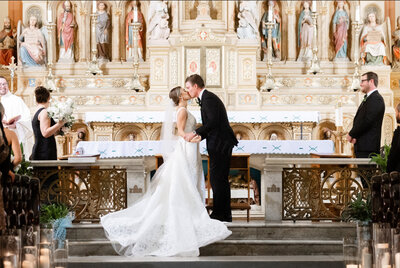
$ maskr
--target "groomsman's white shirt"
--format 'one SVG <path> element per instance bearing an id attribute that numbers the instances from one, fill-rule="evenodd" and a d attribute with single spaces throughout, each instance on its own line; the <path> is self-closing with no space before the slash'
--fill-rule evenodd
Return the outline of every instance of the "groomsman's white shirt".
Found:
<path id="1" fill-rule="evenodd" d="M 205 87 L 200 93 L 198 98 L 201 100 L 204 90 L 205 92 Z"/>

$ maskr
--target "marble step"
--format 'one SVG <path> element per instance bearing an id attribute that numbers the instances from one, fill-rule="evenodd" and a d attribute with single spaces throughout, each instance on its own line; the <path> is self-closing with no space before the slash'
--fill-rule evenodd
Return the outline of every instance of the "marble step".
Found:
<path id="1" fill-rule="evenodd" d="M 234 256 L 224 257 L 170 257 L 166 258 L 160 257 L 141 257 L 130 258 L 118 256 L 75 257 L 69 258 L 68 268 L 121 268 L 140 267 L 163 268 L 241 268 L 245 267 L 254 268 L 322 268 L 343 268 L 343 257 L 335 255 L 328 255 L 326 256 L 264 256 L 238 257 Z"/>
<path id="2" fill-rule="evenodd" d="M 306 240 L 226 240 L 214 243 L 210 245 L 200 248 L 200 256 L 263 256 L 286 255 L 343 255 L 343 247 L 342 240 Z M 113 256 L 117 255 L 112 246 L 111 242 L 105 240 L 99 241 L 79 241 L 73 241 L 69 242 L 69 256 Z"/>
<path id="3" fill-rule="evenodd" d="M 251 240 L 300 240 L 304 239 L 309 240 L 341 240 L 346 236 L 356 236 L 356 228 L 354 224 L 344 223 L 290 223 L 267 223 L 263 222 L 247 223 L 227 223 L 228 228 L 234 233 L 225 240 L 240 240 L 244 239 Z M 71 241 L 88 241 L 107 240 L 103 229 L 100 224 L 74 224 L 73 227 L 67 229 L 67 238 Z"/>

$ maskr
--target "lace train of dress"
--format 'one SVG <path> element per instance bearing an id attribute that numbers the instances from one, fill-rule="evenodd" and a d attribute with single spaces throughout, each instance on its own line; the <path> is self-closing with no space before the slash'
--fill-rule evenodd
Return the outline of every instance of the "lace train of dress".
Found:
<path id="1" fill-rule="evenodd" d="M 120 255 L 131 256 L 199 256 L 199 247 L 227 238 L 231 233 L 223 223 L 210 218 L 205 208 L 203 199 L 204 195 L 204 176 L 202 170 L 198 143 L 189 143 L 179 137 L 175 150 L 159 168 L 154 176 L 149 189 L 143 198 L 131 207 L 124 210 L 108 214 L 101 218 L 101 223 L 107 236 L 112 242 L 115 249 Z M 196 122 L 189 124 L 193 129 Z"/>

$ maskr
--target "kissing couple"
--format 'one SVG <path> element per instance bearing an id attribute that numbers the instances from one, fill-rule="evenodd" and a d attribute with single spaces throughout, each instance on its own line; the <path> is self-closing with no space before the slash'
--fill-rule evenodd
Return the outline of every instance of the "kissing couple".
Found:
<path id="1" fill-rule="evenodd" d="M 166 114 L 162 129 L 162 147 L 164 162 L 157 170 L 145 195 L 131 207 L 101 217 L 101 223 L 107 236 L 112 242 L 114 248 L 120 255 L 131 256 L 199 256 L 199 248 L 228 237 L 231 233 L 223 222 L 232 222 L 232 217 L 230 203 L 230 187 L 228 179 L 232 149 L 238 142 L 230 126 L 223 102 L 213 93 L 205 89 L 204 81 L 200 75 L 194 74 L 186 78 L 185 85 L 186 89 L 178 86 L 169 91 L 169 97 L 175 110 L 173 117 Z M 204 176 L 199 148 L 199 143 L 202 139 L 206 139 L 207 148 L 210 164 L 210 179 L 213 192 L 213 208 L 210 216 L 207 212 L 204 201 L 205 193 Z M 202 126 L 196 128 L 196 119 L 187 109 L 187 101 L 196 97 L 201 108 Z M 172 134 L 176 127 L 170 127 L 176 119 L 177 135 Z"/>

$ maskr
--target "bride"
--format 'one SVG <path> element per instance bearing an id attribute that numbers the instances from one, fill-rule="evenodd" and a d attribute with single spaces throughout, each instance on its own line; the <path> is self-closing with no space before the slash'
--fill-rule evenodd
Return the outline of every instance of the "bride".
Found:
<path id="1" fill-rule="evenodd" d="M 115 249 L 120 255 L 131 256 L 199 256 L 199 248 L 228 237 L 231 233 L 222 222 L 210 218 L 204 205 L 204 178 L 199 150 L 199 144 L 200 138 L 196 137 L 190 142 L 186 142 L 183 138 L 184 134 L 195 130 L 196 122 L 194 117 L 187 109 L 187 102 L 191 97 L 182 87 L 174 87 L 168 95 L 176 107 L 176 122 L 178 138 L 174 141 L 168 141 L 167 135 L 172 133 L 172 117 L 168 121 L 168 111 L 163 127 L 163 142 L 170 145 L 171 150 L 164 148 L 164 164 L 159 167 L 153 178 L 149 189 L 141 200 L 131 207 L 101 217 L 101 223 L 107 236 L 112 242 Z"/>

